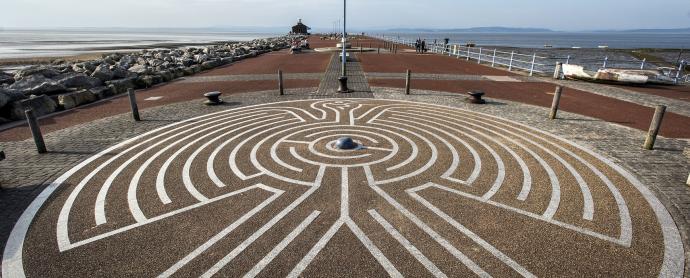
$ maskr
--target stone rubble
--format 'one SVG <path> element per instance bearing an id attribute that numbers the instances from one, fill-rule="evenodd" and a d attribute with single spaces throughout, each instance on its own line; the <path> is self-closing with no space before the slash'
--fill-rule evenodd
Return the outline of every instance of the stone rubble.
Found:
<path id="1" fill-rule="evenodd" d="M 0 123 L 24 119 L 24 108 L 34 108 L 35 114 L 39 116 L 89 103 L 115 95 L 125 93 L 129 89 L 141 89 L 217 67 L 272 51 L 276 51 L 290 47 L 291 42 L 302 37 L 283 36 L 274 38 L 260 39 L 247 42 L 234 42 L 197 47 L 185 47 L 174 49 L 165 49 L 143 50 L 137 53 L 123 54 L 114 53 L 105 55 L 100 59 L 74 63 L 57 60 L 50 65 L 31 66 L 17 71 L 14 75 L 0 71 Z"/>

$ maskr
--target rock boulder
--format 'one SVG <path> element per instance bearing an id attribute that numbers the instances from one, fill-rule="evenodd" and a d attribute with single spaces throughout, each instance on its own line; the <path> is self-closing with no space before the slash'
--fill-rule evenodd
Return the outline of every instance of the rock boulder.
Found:
<path id="1" fill-rule="evenodd" d="M 52 99 L 48 96 L 44 95 L 38 96 L 32 95 L 30 98 L 25 100 L 12 102 L 9 106 L 10 106 L 10 115 L 11 119 L 16 120 L 20 120 L 25 119 L 25 110 L 29 108 L 33 109 L 35 114 L 37 117 L 51 113 L 57 110 L 57 103 Z"/>
<path id="2" fill-rule="evenodd" d="M 99 66 L 95 69 L 91 75 L 91 76 L 99 79 L 104 82 L 112 80 L 114 75 L 112 71 L 110 70 L 108 65 L 104 64 Z"/>
<path id="3" fill-rule="evenodd" d="M 31 66 L 17 71 L 14 76 L 14 79 L 17 81 L 21 80 L 30 76 L 39 76 L 47 78 L 51 78 L 59 75 L 60 73 L 59 71 L 51 67 L 47 66 Z"/>
<path id="4" fill-rule="evenodd" d="M 0 71 L 0 85 L 5 84 L 11 84 L 15 82 L 14 76 L 10 74 Z"/>
<path id="5" fill-rule="evenodd" d="M 59 84 L 61 84 L 67 88 L 74 88 L 85 89 L 100 86 L 102 85 L 102 81 L 99 79 L 94 77 L 88 76 L 82 73 L 75 74 L 71 74 L 63 75 L 58 81 Z"/>
<path id="6" fill-rule="evenodd" d="M 91 91 L 85 90 L 74 92 L 66 94 L 58 95 L 58 101 L 59 105 L 66 109 L 70 109 L 74 107 L 93 102 L 93 101 L 97 100 L 95 95 Z"/>

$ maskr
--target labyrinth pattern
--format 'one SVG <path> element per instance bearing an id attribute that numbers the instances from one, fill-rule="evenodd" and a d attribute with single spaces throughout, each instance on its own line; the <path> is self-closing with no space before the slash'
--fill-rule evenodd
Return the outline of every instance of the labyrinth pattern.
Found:
<path id="1" fill-rule="evenodd" d="M 438 276 L 682 276 L 683 247 L 675 225 L 659 201 L 629 173 L 600 155 L 552 135 L 502 118 L 448 107 L 402 101 L 341 99 L 292 101 L 237 108 L 166 126 L 113 146 L 68 171 L 43 192 L 26 211 L 11 234 L 3 256 L 3 276 L 200 276 L 204 277 L 305 276 Z M 346 151 L 334 148 L 334 142 L 342 136 L 352 137 L 361 147 Z"/>

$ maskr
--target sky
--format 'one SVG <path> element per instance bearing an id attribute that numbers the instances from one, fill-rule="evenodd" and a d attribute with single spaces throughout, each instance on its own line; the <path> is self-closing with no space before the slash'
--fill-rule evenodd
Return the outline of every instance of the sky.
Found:
<path id="1" fill-rule="evenodd" d="M 566 31 L 665 28 L 690 28 L 690 0 L 587 0 L 569 1 L 525 0 L 474 0 L 470 1 L 454 0 L 349 0 L 348 5 L 348 28 L 354 31 L 395 28 L 461 28 L 491 26 L 520 27 L 535 27 Z M 299 18 L 317 31 L 330 31 L 334 21 L 342 18 L 342 0 L 2 0 L 0 15 L 0 28 L 114 27 L 184 28 L 252 26 L 289 28 Z"/>

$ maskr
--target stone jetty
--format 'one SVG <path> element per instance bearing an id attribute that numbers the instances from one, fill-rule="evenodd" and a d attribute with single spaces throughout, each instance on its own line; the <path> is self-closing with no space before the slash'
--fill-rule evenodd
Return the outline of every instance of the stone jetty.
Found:
<path id="1" fill-rule="evenodd" d="M 154 85 L 197 73 L 248 58 L 289 47 L 291 41 L 299 38 L 284 36 L 280 37 L 253 40 L 248 42 L 231 42 L 198 47 L 185 47 L 170 49 L 143 50 L 139 52 L 123 54 L 114 53 L 105 55 L 100 59 L 74 63 L 57 60 L 51 65 L 36 65 L 19 70 L 13 74 L 0 72 L 0 123 L 24 119 L 24 108 L 32 108 L 38 116 L 71 108 L 123 93 L 130 89 L 148 88 Z"/>

